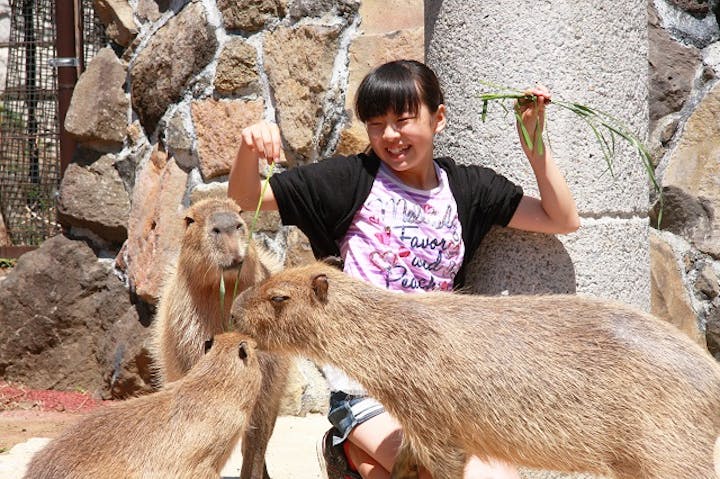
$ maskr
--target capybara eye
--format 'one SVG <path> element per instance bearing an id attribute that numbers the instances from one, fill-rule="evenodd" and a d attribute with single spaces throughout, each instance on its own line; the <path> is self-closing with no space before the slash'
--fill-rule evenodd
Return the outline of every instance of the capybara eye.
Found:
<path id="1" fill-rule="evenodd" d="M 204 346 L 204 353 L 206 353 L 212 348 L 214 340 L 213 338 L 210 339 L 205 341 Z"/>
<path id="2" fill-rule="evenodd" d="M 247 345 L 248 344 L 244 341 L 239 344 L 239 346 L 238 353 L 241 360 L 246 360 L 248 356 Z"/>
<path id="3" fill-rule="evenodd" d="M 277 296 L 273 296 L 271 299 L 273 302 L 279 304 L 291 298 L 288 297 L 290 296 L 279 295 Z"/>
<path id="4" fill-rule="evenodd" d="M 184 219 L 186 226 L 188 226 L 193 223 L 195 222 L 195 220 L 189 216 L 186 216 Z"/>
<path id="5" fill-rule="evenodd" d="M 238 223 L 236 227 L 236 229 L 241 231 L 242 229 L 243 231 L 243 225 L 242 223 Z"/>
<path id="6" fill-rule="evenodd" d="M 216 227 L 212 229 L 212 233 L 215 235 L 219 235 L 220 233 L 220 229 Z"/>

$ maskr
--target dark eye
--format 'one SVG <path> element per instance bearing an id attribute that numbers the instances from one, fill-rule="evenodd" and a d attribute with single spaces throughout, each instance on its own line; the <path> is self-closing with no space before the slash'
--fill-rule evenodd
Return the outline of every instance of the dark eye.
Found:
<path id="1" fill-rule="evenodd" d="M 213 338 L 210 339 L 205 341 L 204 346 L 204 352 L 205 354 L 212 348 L 214 340 Z"/>
<path id="2" fill-rule="evenodd" d="M 195 222 L 195 220 L 189 216 L 186 216 L 184 219 L 187 227 Z"/>
<path id="3" fill-rule="evenodd" d="M 212 229 L 212 234 L 216 236 L 219 235 L 220 235 L 220 229 L 216 227 Z"/>
<path id="4" fill-rule="evenodd" d="M 244 227 L 242 223 L 238 223 L 240 224 L 237 224 L 236 229 L 241 231 L 245 228 Z"/>
<path id="5" fill-rule="evenodd" d="M 290 299 L 289 296 L 284 296 L 278 295 L 280 296 L 274 296 L 270 299 L 275 303 L 278 304 L 282 303 L 287 300 Z"/>

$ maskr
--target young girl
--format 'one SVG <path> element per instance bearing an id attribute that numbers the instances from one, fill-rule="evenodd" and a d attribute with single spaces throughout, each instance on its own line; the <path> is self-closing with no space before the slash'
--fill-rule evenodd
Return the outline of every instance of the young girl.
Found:
<path id="1" fill-rule="evenodd" d="M 463 285 L 466 267 L 484 236 L 494 224 L 536 232 L 568 234 L 580 226 L 573 198 L 548 149 L 538 155 L 519 139 L 536 177 L 541 199 L 523 195 L 522 189 L 494 171 L 483 167 L 458 165 L 451 158 L 433 158 L 434 137 L 446 127 L 446 114 L 443 97 L 436 75 L 423 63 L 403 60 L 385 63 L 371 71 L 359 85 L 355 106 L 357 117 L 365 124 L 371 149 L 366 153 L 329 159 L 274 175 L 262 200 L 262 209 L 278 209 L 283 223 L 296 225 L 307 235 L 316 257 L 339 256 L 344 260 L 344 272 L 388 289 L 411 293 L 424 291 L 457 289 Z M 322 450 L 329 478 L 388 478 L 400 444 L 401 428 L 376 400 L 367 397 L 362 387 L 336 369 L 324 367 L 331 390 L 329 419 L 333 426 L 323 439 Z M 244 209 L 255 209 L 261 193 L 257 160 L 275 161 L 280 157 L 281 139 L 277 125 L 262 121 L 243 130 L 241 144 L 230 174 L 228 194 Z M 465 470 L 465 478 L 519 479 L 519 475 L 513 466 L 471 458 Z M 545 102 L 551 100 L 548 91 L 539 87 L 528 91 L 538 97 L 538 101 L 516 105 L 526 129 L 534 133 L 537 119 L 543 127 Z M 430 477 L 423 469 L 419 477 Z"/>

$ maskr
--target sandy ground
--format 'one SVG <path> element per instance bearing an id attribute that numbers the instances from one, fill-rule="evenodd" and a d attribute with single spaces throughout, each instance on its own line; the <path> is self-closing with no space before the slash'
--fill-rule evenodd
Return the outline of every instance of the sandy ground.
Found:
<path id="1" fill-rule="evenodd" d="M 42 448 L 50 439 L 60 434 L 63 429 L 81 418 L 83 414 L 78 413 L 11 410 L 0 412 L 0 452 L 0 479 L 22 479 L 26 466 L 33 454 Z M 324 415 L 309 415 L 305 417 L 282 416 L 278 420 L 268 448 L 267 461 L 269 473 L 275 479 L 318 479 L 322 477 L 316 451 L 316 443 L 330 425 Z M 242 459 L 238 447 L 222 472 L 223 479 L 238 478 Z"/>

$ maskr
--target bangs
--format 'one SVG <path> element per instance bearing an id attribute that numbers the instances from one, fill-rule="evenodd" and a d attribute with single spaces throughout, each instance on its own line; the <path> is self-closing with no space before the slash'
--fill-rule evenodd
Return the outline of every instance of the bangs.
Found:
<path id="1" fill-rule="evenodd" d="M 384 115 L 390 111 L 397 115 L 405 113 L 417 114 L 421 101 L 421 97 L 417 83 L 410 72 L 403 68 L 386 68 L 380 67 L 374 74 L 365 78 L 359 87 L 356 99 L 356 113 L 360 121 L 365 122 L 372 118 Z"/>

